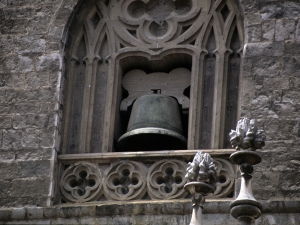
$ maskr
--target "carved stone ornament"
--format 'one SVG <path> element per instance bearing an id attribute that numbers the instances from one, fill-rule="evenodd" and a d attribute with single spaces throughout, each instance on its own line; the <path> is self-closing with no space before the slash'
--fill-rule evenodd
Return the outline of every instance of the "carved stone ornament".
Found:
<path id="1" fill-rule="evenodd" d="M 234 165 L 228 161 L 224 159 L 214 159 L 214 162 L 217 168 L 218 177 L 218 181 L 216 184 L 216 189 L 214 193 L 208 196 L 211 198 L 217 198 L 226 197 L 232 193 L 234 188 L 235 174 Z"/>
<path id="2" fill-rule="evenodd" d="M 215 183 L 218 181 L 217 169 L 210 155 L 206 153 L 202 153 L 201 151 L 198 151 L 195 156 L 193 160 L 193 162 L 189 162 L 186 171 L 185 179 L 186 178 L 188 182 L 192 182 L 196 181 L 197 182 L 201 182 L 209 184 L 215 187 Z"/>
<path id="3" fill-rule="evenodd" d="M 145 195 L 146 191 L 146 182 L 147 168 L 141 163 L 133 161 L 123 161 L 117 162 L 112 164 L 105 172 L 103 184 L 104 186 L 105 196 L 110 200 L 134 200 L 141 199 Z"/>
<path id="4" fill-rule="evenodd" d="M 191 0 L 148 0 L 144 1 L 130 0 L 129 1 L 125 1 L 121 4 L 114 4 L 115 6 L 110 15 L 113 20 L 116 20 L 120 19 L 124 25 L 117 27 L 119 24 L 115 24 L 118 29 L 115 29 L 118 34 L 121 38 L 133 43 L 142 41 L 146 43 L 159 46 L 167 42 L 176 38 L 185 31 L 183 26 L 190 26 L 191 22 L 195 20 L 200 12 L 201 8 L 206 8 L 203 10 L 207 11 L 205 1 Z M 124 27 L 130 28 L 129 31 L 137 27 L 135 34 L 131 33 Z M 188 33 L 194 33 L 193 29 L 188 30 L 186 36 L 191 35 Z"/>
<path id="5" fill-rule="evenodd" d="M 190 225 L 203 225 L 202 209 L 205 202 L 205 196 L 210 193 L 214 192 L 217 179 L 217 169 L 213 161 L 213 160 L 209 154 L 198 151 L 194 157 L 193 162 L 188 164 L 188 167 L 186 171 L 186 176 L 185 176 L 188 181 L 184 187 L 185 190 L 189 192 L 192 196 L 193 209 L 192 214 Z"/>
<path id="6" fill-rule="evenodd" d="M 236 128 L 236 130 L 231 130 L 230 135 L 229 133 L 230 139 L 230 141 L 232 145 L 236 150 L 245 149 L 253 150 L 260 149 L 265 145 L 265 138 L 266 140 L 265 132 L 262 130 L 258 130 L 256 122 L 256 120 L 254 119 L 243 118 L 238 121 Z"/>
<path id="7" fill-rule="evenodd" d="M 148 171 L 147 181 L 148 193 L 151 199 L 173 199 L 184 198 L 188 193 L 184 191 L 183 187 L 186 182 L 185 176 L 185 172 L 187 165 L 185 162 L 177 160 L 162 160 L 157 162 L 150 167 Z"/>
<path id="8" fill-rule="evenodd" d="M 61 192 L 64 199 L 68 202 L 80 203 L 97 200 L 102 194 L 102 176 L 100 171 L 97 165 L 95 164 L 84 162 L 80 162 L 72 164 L 66 169 L 62 175 L 60 186 Z"/>

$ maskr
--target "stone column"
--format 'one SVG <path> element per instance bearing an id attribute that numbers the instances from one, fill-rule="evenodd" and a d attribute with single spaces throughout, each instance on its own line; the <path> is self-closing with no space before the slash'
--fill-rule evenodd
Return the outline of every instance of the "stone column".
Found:
<path id="1" fill-rule="evenodd" d="M 262 161 L 261 156 L 254 150 L 262 148 L 265 144 L 265 132 L 262 130 L 258 130 L 256 124 L 256 120 L 244 118 L 238 122 L 235 132 L 233 129 L 230 133 L 230 141 L 232 145 L 238 151 L 230 155 L 230 159 L 234 164 L 238 165 L 241 173 L 241 185 L 240 192 L 236 200 L 230 204 L 231 212 L 232 216 L 240 221 L 242 225 L 249 225 L 254 224 L 255 220 L 260 217 L 261 213 L 262 206 L 254 197 L 252 191 L 251 181 L 253 170 L 253 165 L 259 164 Z"/>
<path id="2" fill-rule="evenodd" d="M 192 216 L 191 220 L 190 225 L 203 225 L 202 211 L 205 200 L 205 196 L 210 193 L 213 193 L 215 190 L 217 179 L 217 169 L 210 155 L 206 153 L 202 153 L 201 151 L 198 151 L 194 158 L 192 163 L 189 163 L 187 170 L 186 176 L 187 182 L 184 189 L 194 196 L 192 197 L 193 207 Z"/>

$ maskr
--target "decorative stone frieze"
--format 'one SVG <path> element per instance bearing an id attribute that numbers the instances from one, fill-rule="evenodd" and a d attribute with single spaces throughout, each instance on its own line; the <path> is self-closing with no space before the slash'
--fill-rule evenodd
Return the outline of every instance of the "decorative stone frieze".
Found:
<path id="1" fill-rule="evenodd" d="M 146 191 L 146 180 L 147 168 L 141 163 L 133 161 L 122 161 L 120 162 L 113 163 L 110 167 L 106 169 L 104 176 L 104 185 L 105 195 L 108 199 L 113 200 L 132 200 L 141 199 L 145 195 Z"/>
<path id="2" fill-rule="evenodd" d="M 184 198 L 188 193 L 184 191 L 183 187 L 186 182 L 185 176 L 185 172 L 187 165 L 186 163 L 178 160 L 162 160 L 155 163 L 150 167 L 148 171 L 147 182 L 148 193 L 151 199 L 173 199 Z"/>
<path id="3" fill-rule="evenodd" d="M 234 175 L 235 171 L 234 169 L 234 165 L 228 161 L 223 159 L 214 159 L 214 164 L 216 165 L 218 174 L 218 181 L 216 184 L 216 188 L 215 192 L 209 197 L 214 198 L 218 198 L 227 197 L 231 195 L 233 193 L 234 189 L 234 180 L 235 176 Z"/>
<path id="4" fill-rule="evenodd" d="M 81 155 L 74 155 L 70 159 L 69 155 L 65 155 L 67 159 L 60 156 L 62 165 L 62 169 L 66 168 L 62 173 L 60 184 L 61 196 L 60 195 L 61 203 L 68 203 L 101 202 L 109 200 L 116 201 L 149 200 L 164 200 L 185 199 L 190 197 L 183 187 L 187 180 L 185 176 L 187 167 L 190 175 L 192 173 L 193 163 L 188 167 L 187 162 L 190 158 L 190 154 L 195 154 L 196 151 L 191 151 L 185 150 L 186 155 L 181 156 L 182 160 L 175 157 L 165 157 L 163 152 L 153 152 L 156 156 L 161 155 L 158 160 L 147 154 L 146 152 L 144 157 L 143 153 L 139 153 L 140 157 L 140 161 L 130 160 L 132 158 L 124 159 L 125 155 L 106 153 L 114 158 L 108 158 L 103 161 L 96 157 L 89 158 L 85 158 Z M 216 157 L 213 161 L 207 162 L 209 166 L 214 164 L 217 168 L 217 177 L 218 181 L 213 188 L 214 193 L 208 195 L 208 198 L 226 198 L 231 197 L 234 190 L 234 177 L 235 171 L 234 166 L 230 161 L 225 158 L 220 158 Z M 112 164 L 105 160 L 114 159 L 119 159 Z M 74 162 L 76 156 L 82 162 Z M 203 175 L 201 179 L 208 179 L 207 175 Z M 200 163 L 202 169 L 202 164 Z"/>
<path id="5" fill-rule="evenodd" d="M 64 172 L 61 179 L 60 188 L 62 195 L 63 199 L 68 202 L 72 202 L 79 203 L 97 200 L 102 193 L 102 176 L 97 164 L 94 164 L 86 162 L 78 162 L 80 163 L 75 163 L 69 166 Z"/>

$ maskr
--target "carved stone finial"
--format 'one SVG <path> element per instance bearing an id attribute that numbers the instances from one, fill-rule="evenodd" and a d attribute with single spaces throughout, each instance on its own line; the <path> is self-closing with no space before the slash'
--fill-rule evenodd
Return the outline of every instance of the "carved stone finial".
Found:
<path id="1" fill-rule="evenodd" d="M 198 151 L 195 156 L 193 160 L 193 162 L 188 162 L 187 172 L 185 176 L 188 182 L 193 182 L 193 181 L 206 183 L 209 184 L 215 188 L 215 185 L 217 181 L 217 169 L 214 163 L 213 164 L 213 160 L 209 154 Z"/>
<path id="2" fill-rule="evenodd" d="M 266 140 L 265 132 L 262 130 L 258 130 L 256 122 L 256 120 L 254 119 L 243 118 L 238 121 L 236 128 L 236 130 L 231 130 L 230 135 L 229 133 L 230 139 L 230 141 L 232 145 L 236 150 L 245 149 L 249 149 L 254 151 L 257 149 L 261 149 L 265 144 L 265 138 Z"/>
<path id="3" fill-rule="evenodd" d="M 213 161 L 213 160 L 209 154 L 198 151 L 195 156 L 192 162 L 188 164 L 187 171 L 185 178 L 187 179 L 187 183 L 184 187 L 185 190 L 189 192 L 192 196 L 193 210 L 190 225 L 203 225 L 202 210 L 203 206 L 205 202 L 205 196 L 210 193 L 212 193 L 216 190 L 217 174 L 217 169 Z"/>

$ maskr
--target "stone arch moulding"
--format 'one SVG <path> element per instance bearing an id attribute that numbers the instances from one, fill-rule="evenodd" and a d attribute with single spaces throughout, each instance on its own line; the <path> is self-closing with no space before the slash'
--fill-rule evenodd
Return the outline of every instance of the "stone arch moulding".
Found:
<path id="1" fill-rule="evenodd" d="M 187 128 L 186 135 L 188 139 L 188 149 L 204 148 L 209 149 L 216 149 L 229 147 L 225 137 L 227 129 L 235 126 L 238 115 L 238 100 L 243 39 L 242 16 L 233 0 L 178 0 L 174 1 L 164 0 L 146 0 L 142 1 L 134 0 L 114 0 L 108 1 L 79 1 L 69 26 L 65 50 L 65 69 L 63 97 L 64 101 L 64 119 L 61 151 L 63 154 L 76 153 L 110 152 L 116 151 L 115 144 L 125 128 L 128 119 L 120 114 L 119 109 L 121 100 L 125 98 L 126 94 L 122 88 L 122 76 L 131 69 L 144 69 L 147 73 L 156 72 L 160 69 L 165 72 L 169 72 L 179 64 L 191 71 L 191 84 L 187 95 L 190 100 L 190 105 L 186 123 Z M 158 62 L 164 62 L 162 66 Z"/>

